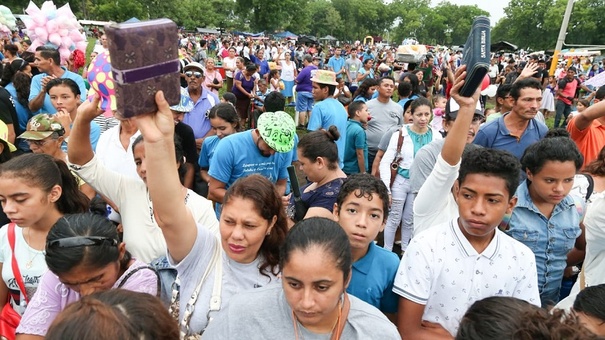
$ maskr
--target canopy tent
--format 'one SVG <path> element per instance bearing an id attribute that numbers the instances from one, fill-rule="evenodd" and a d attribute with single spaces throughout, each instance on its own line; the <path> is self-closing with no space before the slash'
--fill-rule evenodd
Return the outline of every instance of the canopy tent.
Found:
<path id="1" fill-rule="evenodd" d="M 125 23 L 137 23 L 141 21 L 138 18 L 134 17 L 133 17 L 129 19 L 124 22 Z"/>
<path id="2" fill-rule="evenodd" d="M 326 41 L 334 41 L 338 39 L 330 35 L 328 35 L 326 36 L 318 39 L 321 41 L 323 40 Z"/>
<path id="3" fill-rule="evenodd" d="M 261 32 L 259 33 L 253 33 L 247 32 L 233 31 L 232 34 L 237 36 L 252 37 L 263 37 L 264 35 L 265 34 Z"/>
<path id="4" fill-rule="evenodd" d="M 297 39 L 298 37 L 297 35 L 293 33 L 288 31 L 285 31 L 280 33 L 274 34 L 274 37 L 281 39 Z"/>
<path id="5" fill-rule="evenodd" d="M 491 50 L 492 52 L 501 51 L 510 51 L 512 52 L 517 50 L 518 48 L 517 46 L 508 42 L 504 41 L 500 41 L 491 45 Z"/>
<path id="6" fill-rule="evenodd" d="M 601 51 L 587 50 L 583 50 L 578 49 L 574 50 L 563 50 L 562 49 L 561 54 L 564 58 L 575 57 L 583 57 L 596 56 L 601 55 Z"/>
<path id="7" fill-rule="evenodd" d="M 316 38 L 312 36 L 310 36 L 302 35 L 298 37 L 297 42 L 303 44 L 316 44 L 318 43 Z"/>
<path id="8" fill-rule="evenodd" d="M 197 33 L 208 34 L 220 34 L 220 31 L 216 30 L 217 29 L 199 28 L 200 27 L 196 28 Z"/>

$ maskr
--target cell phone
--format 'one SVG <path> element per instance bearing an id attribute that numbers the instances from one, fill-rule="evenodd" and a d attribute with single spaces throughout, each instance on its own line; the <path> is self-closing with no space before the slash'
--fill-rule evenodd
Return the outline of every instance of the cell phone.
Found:
<path id="1" fill-rule="evenodd" d="M 178 54 L 178 32 L 176 24 L 167 18 L 126 24 L 111 23 L 105 26 L 112 71 L 116 87 L 117 115 L 127 118 L 146 113 L 156 112 L 155 94 L 158 90 L 162 90 L 166 99 L 171 106 L 180 103 L 180 64 Z"/>
<path id="2" fill-rule="evenodd" d="M 464 47 L 462 64 L 467 66 L 466 70 L 467 74 L 465 78 L 465 82 L 460 91 L 460 95 L 467 97 L 471 97 L 482 82 L 489 70 L 491 53 L 490 48 L 491 35 L 489 18 L 485 16 L 479 16 L 474 19 L 472 27 Z"/>

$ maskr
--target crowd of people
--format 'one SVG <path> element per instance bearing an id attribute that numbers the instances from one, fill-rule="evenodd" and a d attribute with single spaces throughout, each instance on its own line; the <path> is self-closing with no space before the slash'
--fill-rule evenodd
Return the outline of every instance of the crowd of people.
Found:
<path id="1" fill-rule="evenodd" d="M 478 90 L 469 98 L 459 94 L 467 74 L 461 53 L 438 47 L 418 63 L 399 62 L 394 48 L 350 44 L 336 47 L 280 41 L 205 37 L 182 34 L 178 42 L 181 60 L 181 101 L 171 107 L 160 90 L 153 96 L 159 110 L 131 118 L 109 117 L 100 108 L 101 95 L 88 91 L 79 55 L 62 64 L 58 51 L 44 46 L 29 52 L 26 37 L 5 42 L 0 101 L 0 261 L 1 265 L 0 298 L 8 301 L 2 310 L 0 336 L 19 339 L 308 339 L 597 339 L 605 336 L 605 281 L 603 263 L 605 236 L 605 87 L 585 86 L 584 81 L 603 72 L 599 63 L 571 60 L 550 76 L 544 55 L 494 55 L 488 78 L 497 88 L 494 108 Z M 101 33 L 93 56 L 104 51 L 111 42 Z M 4 333 L 8 312 L 16 322 Z M 554 113 L 554 129 L 544 124 Z"/>

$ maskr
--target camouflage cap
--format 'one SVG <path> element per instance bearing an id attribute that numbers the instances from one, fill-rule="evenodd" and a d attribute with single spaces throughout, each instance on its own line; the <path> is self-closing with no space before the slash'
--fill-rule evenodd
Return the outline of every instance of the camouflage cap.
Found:
<path id="1" fill-rule="evenodd" d="M 63 127 L 59 122 L 54 119 L 54 116 L 46 113 L 42 113 L 34 116 L 30 119 L 27 125 L 27 130 L 18 137 L 23 139 L 30 140 L 41 140 L 46 138 L 56 132 L 59 136 L 63 135 L 65 131 Z"/>

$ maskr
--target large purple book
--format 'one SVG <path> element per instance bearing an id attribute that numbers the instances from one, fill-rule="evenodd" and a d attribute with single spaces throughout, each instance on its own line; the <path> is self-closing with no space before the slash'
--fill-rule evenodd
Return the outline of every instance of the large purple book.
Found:
<path id="1" fill-rule="evenodd" d="M 113 24 L 105 25 L 105 31 L 108 41 L 108 47 L 111 59 L 112 70 L 116 86 L 117 111 L 118 115 L 127 118 L 141 114 L 156 112 L 155 93 L 159 90 L 163 91 L 166 99 L 171 106 L 180 103 L 180 66 L 178 54 L 178 33 L 176 24 L 167 18 L 133 23 Z"/>

